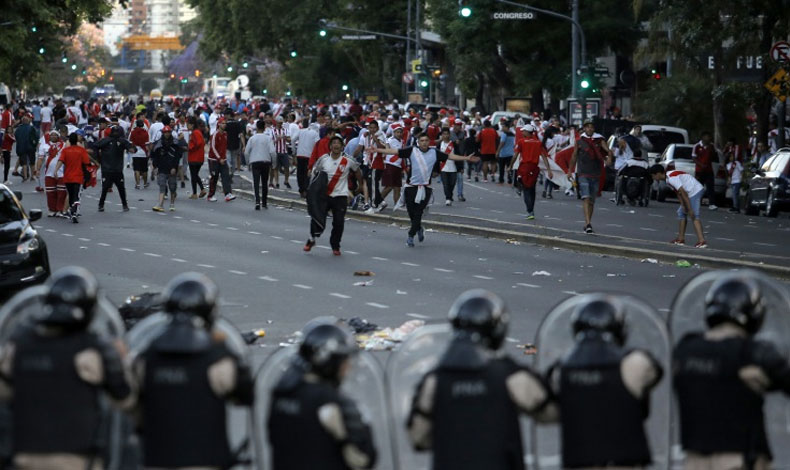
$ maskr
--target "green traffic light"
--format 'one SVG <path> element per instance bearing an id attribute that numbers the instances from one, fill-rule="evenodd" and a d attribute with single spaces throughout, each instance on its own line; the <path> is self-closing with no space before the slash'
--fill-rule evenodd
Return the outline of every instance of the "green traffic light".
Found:
<path id="1" fill-rule="evenodd" d="M 45 52 L 45 48 L 43 47 L 41 47 L 38 52 L 43 55 Z"/>
<path id="2" fill-rule="evenodd" d="M 291 96 L 291 91 L 289 90 L 287 91 L 286 92 L 286 96 Z"/>
<path id="3" fill-rule="evenodd" d="M 264 95 L 268 93 L 268 90 L 267 89 L 263 89 L 262 92 Z"/>
<path id="4" fill-rule="evenodd" d="M 292 50 L 290 53 L 290 57 L 295 58 L 296 58 L 298 54 L 296 50 Z"/>
<path id="5" fill-rule="evenodd" d="M 37 28 L 36 26 L 32 26 L 31 29 L 31 30 L 33 33 L 37 32 Z"/>
<path id="6" fill-rule="evenodd" d="M 342 85 L 342 89 L 343 91 L 347 91 L 349 87 L 347 86 L 349 85 L 344 85 L 346 84 Z"/>
<path id="7" fill-rule="evenodd" d="M 64 63 L 64 64 L 68 62 L 68 58 L 65 56 L 63 56 L 62 59 L 62 63 Z"/>
<path id="8" fill-rule="evenodd" d="M 241 65 L 243 65 L 243 68 L 246 68 L 244 69 L 248 68 L 249 65 L 248 62 L 245 62 Z"/>
<path id="9" fill-rule="evenodd" d="M 233 67 L 232 66 L 228 66 L 227 69 L 228 72 L 232 72 L 233 71 Z"/>
<path id="10" fill-rule="evenodd" d="M 76 64 L 72 64 L 71 67 L 72 70 L 76 70 L 77 66 Z"/>
<path id="11" fill-rule="evenodd" d="M 428 86 L 428 81 L 426 80 L 421 80 L 420 82 L 420 86 L 423 88 L 427 88 Z"/>
<path id="12" fill-rule="evenodd" d="M 467 18 L 471 16 L 472 12 L 471 8 L 469 7 L 462 7 L 460 11 L 460 15 L 465 18 Z"/>
<path id="13" fill-rule="evenodd" d="M 583 79 L 580 83 L 581 88 L 583 89 L 587 89 L 590 87 L 590 83 L 589 80 L 585 79 Z"/>
<path id="14" fill-rule="evenodd" d="M 319 31 L 319 36 L 324 37 L 328 36 L 327 35 L 327 31 L 323 29 Z"/>

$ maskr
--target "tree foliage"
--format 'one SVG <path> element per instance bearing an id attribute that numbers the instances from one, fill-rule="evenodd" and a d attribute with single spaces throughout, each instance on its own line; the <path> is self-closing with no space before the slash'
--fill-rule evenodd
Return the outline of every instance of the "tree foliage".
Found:
<path id="1" fill-rule="evenodd" d="M 72 37 L 77 33 L 81 24 L 98 22 L 111 13 L 113 1 L 109 0 L 5 0 L 3 4 L 0 30 L 3 39 L 0 43 L 0 80 L 13 87 L 21 87 L 37 82 L 43 74 L 49 72 L 50 66 L 58 61 L 68 45 L 64 38 Z M 38 52 L 43 48 L 44 54 Z"/>

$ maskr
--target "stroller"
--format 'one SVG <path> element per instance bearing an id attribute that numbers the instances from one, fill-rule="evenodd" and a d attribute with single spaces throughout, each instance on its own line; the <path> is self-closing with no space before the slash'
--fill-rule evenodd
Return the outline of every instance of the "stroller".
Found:
<path id="1" fill-rule="evenodd" d="M 637 166 L 625 166 L 619 173 L 615 185 L 615 199 L 618 206 L 624 204 L 626 199 L 631 206 L 647 207 L 649 203 L 652 179 L 647 169 Z"/>

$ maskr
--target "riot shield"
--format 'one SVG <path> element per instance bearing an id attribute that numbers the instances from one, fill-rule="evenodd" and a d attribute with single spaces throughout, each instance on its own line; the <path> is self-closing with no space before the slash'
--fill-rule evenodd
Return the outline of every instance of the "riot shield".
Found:
<path id="1" fill-rule="evenodd" d="M 171 315 L 159 312 L 146 317 L 135 325 L 126 336 L 126 340 L 129 350 L 128 363 L 132 364 L 139 355 L 145 352 L 152 342 L 163 333 L 171 321 Z M 236 452 L 248 445 L 250 414 L 251 410 L 247 407 L 236 406 L 232 403 L 227 402 L 227 421 L 228 439 L 232 451 Z M 246 344 L 237 328 L 224 318 L 219 318 L 214 321 L 214 328 L 218 330 L 224 334 L 226 346 L 243 361 L 249 361 Z M 250 452 L 241 452 L 243 456 Z"/>
<path id="2" fill-rule="evenodd" d="M 790 359 L 790 293 L 786 287 L 763 273 L 752 270 L 738 270 L 738 274 L 755 280 L 760 286 L 766 310 L 762 326 L 755 337 L 761 340 L 772 343 L 786 360 Z M 702 332 L 708 328 L 705 322 L 705 297 L 712 284 L 722 276 L 735 273 L 735 271 L 708 271 L 696 276 L 679 291 L 674 300 L 668 322 L 673 341 L 677 343 L 688 333 L 696 331 Z M 766 418 L 766 429 L 774 456 L 772 468 L 790 468 L 790 448 L 786 445 L 790 440 L 790 403 L 785 396 L 779 393 L 766 394 L 765 401 L 764 414 Z M 680 459 L 682 455 L 679 436 L 679 425 L 675 425 L 673 436 L 673 453 Z M 677 423 L 677 407 L 673 405 L 673 420 Z"/>
<path id="3" fill-rule="evenodd" d="M 102 425 L 100 442 L 104 449 L 102 457 L 108 470 L 121 470 L 134 458 L 131 454 L 131 434 L 128 419 L 122 412 L 111 406 L 108 400 L 102 396 L 100 405 L 106 411 Z M 48 290 L 47 286 L 41 285 L 28 288 L 11 298 L 0 310 L 0 347 L 3 347 L 18 328 L 34 324 L 38 316 L 43 310 Z M 88 330 L 108 338 L 121 338 L 124 333 L 124 324 L 117 310 L 106 297 L 100 296 L 97 302 L 96 311 Z M 12 444 L 7 440 L 12 438 L 9 433 L 2 433 L 3 437 L 0 441 L 0 452 L 4 456 L 11 456 Z M 11 410 L 5 404 L 0 411 L 0 426 L 10 426 Z"/>
<path id="4" fill-rule="evenodd" d="M 653 390 L 650 396 L 650 415 L 644 424 L 653 458 L 653 464 L 647 468 L 656 470 L 669 468 L 670 458 L 670 412 L 671 388 L 667 377 L 670 372 L 670 345 L 668 333 L 664 322 L 653 308 L 641 300 L 627 295 L 614 294 L 624 307 L 627 338 L 624 347 L 628 349 L 641 349 L 649 351 L 664 369 L 664 377 Z M 537 331 L 535 343 L 537 350 L 535 365 L 542 374 L 568 354 L 575 344 L 572 329 L 572 315 L 578 306 L 589 301 L 595 294 L 583 294 L 569 298 L 558 305 L 544 317 Z M 562 469 L 561 454 L 560 431 L 559 425 L 537 424 L 533 422 L 533 439 L 531 460 L 535 462 L 533 467 L 541 470 Z"/>
<path id="5" fill-rule="evenodd" d="M 378 470 L 395 470 L 390 434 L 383 374 L 378 360 L 368 351 L 361 351 L 352 358 L 351 370 L 341 386 L 341 392 L 355 402 L 365 422 L 371 426 L 374 441 L 378 456 L 378 463 L 374 468 Z M 281 377 L 297 356 L 299 346 L 291 346 L 278 349 L 262 364 L 255 376 L 255 406 L 252 423 L 255 440 L 257 462 L 260 468 L 272 469 L 272 452 L 269 441 L 267 425 L 272 392 Z"/>

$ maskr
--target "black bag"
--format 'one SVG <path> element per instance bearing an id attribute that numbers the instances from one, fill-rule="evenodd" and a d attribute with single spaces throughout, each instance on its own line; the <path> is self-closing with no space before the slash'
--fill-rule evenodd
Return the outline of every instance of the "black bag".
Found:
<path id="1" fill-rule="evenodd" d="M 328 204 L 328 197 L 327 193 L 328 187 L 328 174 L 323 171 L 319 171 L 312 178 L 308 186 L 307 191 L 306 198 L 308 213 L 313 221 L 323 230 L 326 224 Z"/>

